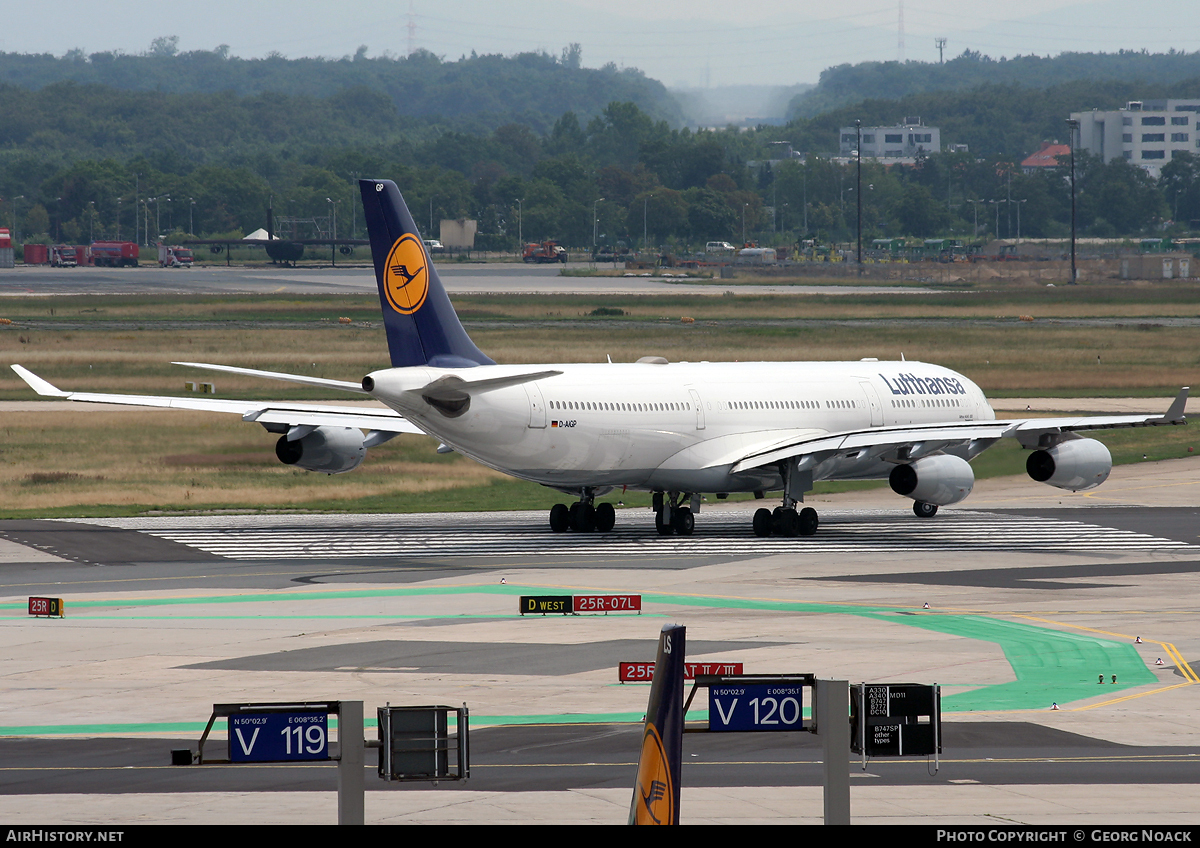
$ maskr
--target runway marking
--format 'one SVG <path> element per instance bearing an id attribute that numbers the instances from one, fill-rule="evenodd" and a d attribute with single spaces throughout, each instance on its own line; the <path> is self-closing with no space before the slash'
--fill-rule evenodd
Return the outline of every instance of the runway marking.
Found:
<path id="1" fill-rule="evenodd" d="M 234 560 L 477 557 L 542 556 L 549 560 L 564 556 L 766 556 L 780 554 L 878 553 L 896 551 L 999 551 L 1062 552 L 1200 550 L 1187 542 L 1072 520 L 980 512 L 956 512 L 926 521 L 889 512 L 827 512 L 815 537 L 753 537 L 748 512 L 716 511 L 702 515 L 693 537 L 658 537 L 642 511 L 620 513 L 617 527 L 610 533 L 552 533 L 542 512 L 349 516 L 247 516 L 87 519 L 71 521 L 133 530 Z"/>

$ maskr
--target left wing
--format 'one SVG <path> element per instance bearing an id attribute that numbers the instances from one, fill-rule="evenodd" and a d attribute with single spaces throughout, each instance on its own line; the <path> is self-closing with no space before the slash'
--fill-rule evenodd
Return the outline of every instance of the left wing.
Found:
<path id="1" fill-rule="evenodd" d="M 15 363 L 11 368 L 40 396 L 79 402 L 207 411 L 240 414 L 243 420 L 260 423 L 269 430 L 289 433 L 289 441 L 296 432 L 301 437 L 319 426 L 353 427 L 371 431 L 367 439 L 375 445 L 398 433 L 423 434 L 422 430 L 394 410 L 384 407 L 355 407 L 314 404 L 275 403 L 269 401 L 233 400 L 75 392 L 64 391 Z M 321 385 L 340 381 L 315 382 L 317 378 L 292 378 L 288 374 L 289 379 Z M 357 384 L 347 383 L 328 387 L 337 388 L 350 387 L 362 391 Z"/>
<path id="2" fill-rule="evenodd" d="M 866 458 L 904 462 L 950 448 L 965 448 L 968 456 L 974 456 L 1001 438 L 1015 438 L 1026 448 L 1049 447 L 1078 431 L 1187 424 L 1184 410 L 1190 388 L 1184 387 L 1164 414 L 1044 418 L 940 423 L 929 425 L 908 425 L 877 427 L 839 433 L 806 436 L 788 443 L 746 454 L 730 469 L 734 474 L 797 457 L 799 471 L 809 469 L 835 456 Z"/>

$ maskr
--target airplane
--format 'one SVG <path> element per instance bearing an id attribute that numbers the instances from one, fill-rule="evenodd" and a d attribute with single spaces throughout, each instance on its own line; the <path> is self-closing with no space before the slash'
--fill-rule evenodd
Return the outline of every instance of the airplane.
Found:
<path id="1" fill-rule="evenodd" d="M 275 454 L 286 464 L 329 474 L 347 472 L 361 464 L 368 449 L 403 433 L 424 433 L 441 441 L 439 452 L 455 451 L 498 471 L 560 491 L 576 501 L 556 504 L 548 514 L 552 532 L 610 532 L 617 521 L 613 503 L 596 501 L 617 488 L 650 491 L 658 534 L 691 536 L 704 494 L 782 493 L 779 507 L 757 509 L 750 524 L 755 536 L 812 536 L 820 517 L 802 502 L 816 481 L 886 479 L 896 493 L 912 500 L 914 515 L 925 520 L 970 495 L 975 481 L 970 460 L 1003 438 L 1015 439 L 1030 452 L 1025 469 L 1034 480 L 1069 491 L 1092 489 L 1108 479 L 1113 460 L 1103 443 L 1079 434 L 1102 429 L 1185 424 L 1186 386 L 1163 414 L 997 420 L 982 390 L 966 376 L 937 365 L 912 361 L 800 362 L 673 362 L 651 355 L 632 363 L 496 364 L 474 344 L 459 321 L 399 189 L 391 180 L 360 180 L 391 365 L 351 382 L 213 364 L 178 362 L 184 366 L 293 382 L 374 397 L 384 409 L 213 399 L 65 392 L 18 365 L 11 366 L 39 395 L 70 400 L 237 413 L 279 435 Z"/>

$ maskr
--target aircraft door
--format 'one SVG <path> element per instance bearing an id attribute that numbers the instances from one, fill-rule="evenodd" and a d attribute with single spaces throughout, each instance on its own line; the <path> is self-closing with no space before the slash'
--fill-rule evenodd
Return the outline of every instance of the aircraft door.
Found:
<path id="1" fill-rule="evenodd" d="M 705 421 L 703 404 L 697 390 L 693 388 L 689 388 L 688 390 L 692 400 L 696 416 L 696 429 L 701 430 L 705 429 Z"/>
<path id="2" fill-rule="evenodd" d="M 545 403 L 540 388 L 535 381 L 522 384 L 529 400 L 529 428 L 542 429 L 546 427 L 547 419 Z"/>
<path id="3" fill-rule="evenodd" d="M 860 385 L 866 397 L 867 402 L 871 412 L 871 427 L 883 426 L 883 410 L 879 396 L 875 388 L 870 381 L 861 380 Z"/>

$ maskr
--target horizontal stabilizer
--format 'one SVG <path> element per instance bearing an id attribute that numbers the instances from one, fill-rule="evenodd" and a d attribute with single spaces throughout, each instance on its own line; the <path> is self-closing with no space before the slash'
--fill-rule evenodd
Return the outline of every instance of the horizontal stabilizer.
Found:
<path id="1" fill-rule="evenodd" d="M 457 400 L 465 396 L 477 395 L 485 392 L 514 386 L 559 375 L 563 372 L 556 370 L 543 371 L 477 380 L 464 380 L 456 375 L 445 375 L 427 384 L 414 392 L 424 398 L 448 401 Z"/>

